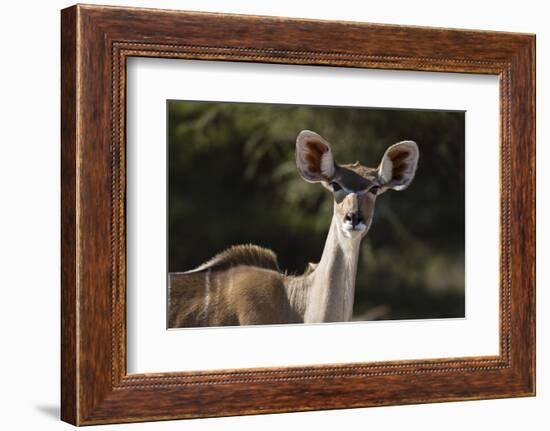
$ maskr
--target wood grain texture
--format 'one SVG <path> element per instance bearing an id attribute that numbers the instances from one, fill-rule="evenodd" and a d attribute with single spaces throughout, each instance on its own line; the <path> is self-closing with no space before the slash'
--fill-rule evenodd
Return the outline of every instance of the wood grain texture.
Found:
<path id="1" fill-rule="evenodd" d="M 76 377 L 78 373 L 77 354 L 77 306 L 76 291 L 77 287 L 76 274 L 76 243 L 76 123 L 76 65 L 77 61 L 76 38 L 77 29 L 76 24 L 76 8 L 68 9 L 62 16 L 61 27 L 61 162 L 61 253 L 62 257 L 61 276 L 61 312 L 62 316 L 61 337 L 61 413 L 62 419 L 71 423 L 77 422 L 78 397 Z"/>
<path id="2" fill-rule="evenodd" d="M 281 412 L 533 395 L 535 390 L 535 210 L 534 74 L 535 40 L 533 35 L 230 15 L 78 5 L 62 12 L 62 419 L 76 425 L 230 415 Z M 125 249 L 125 140 L 126 58 L 136 56 L 373 68 L 494 74 L 500 76 L 501 132 L 501 207 L 500 354 L 496 357 L 443 358 L 430 360 L 256 369 L 127 375 L 125 343 L 126 272 Z"/>

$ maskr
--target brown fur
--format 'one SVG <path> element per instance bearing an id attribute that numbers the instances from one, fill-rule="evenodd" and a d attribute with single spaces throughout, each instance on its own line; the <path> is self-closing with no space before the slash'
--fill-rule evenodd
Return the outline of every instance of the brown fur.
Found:
<path id="1" fill-rule="evenodd" d="M 284 289 L 283 276 L 279 271 L 276 255 L 270 250 L 251 245 L 233 246 L 219 254 L 197 270 L 185 273 L 169 273 L 169 314 L 168 327 L 173 328 L 183 327 L 226 326 L 258 324 L 299 323 L 299 317 L 291 308 Z"/>

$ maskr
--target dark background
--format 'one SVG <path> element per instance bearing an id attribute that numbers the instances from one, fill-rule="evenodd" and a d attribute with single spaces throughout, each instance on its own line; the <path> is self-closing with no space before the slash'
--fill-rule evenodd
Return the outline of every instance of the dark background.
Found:
<path id="1" fill-rule="evenodd" d="M 170 272 L 191 270 L 233 244 L 252 243 L 272 249 L 278 256 L 280 267 L 290 273 L 302 273 L 308 262 L 317 262 L 321 256 L 332 213 L 333 202 L 329 192 L 320 185 L 308 183 L 301 178 L 296 168 L 294 151 L 296 135 L 303 129 L 313 130 L 329 141 L 337 163 L 352 163 L 357 161 L 376 168 L 387 146 L 402 140 L 415 140 L 421 149 L 417 175 L 409 188 L 401 192 L 389 191 L 378 198 L 372 228 L 362 242 L 356 285 L 354 320 L 369 320 L 464 317 L 464 250 L 465 228 L 464 136 L 465 114 L 461 112 L 326 107 L 207 102 L 168 101 L 168 266 Z"/>

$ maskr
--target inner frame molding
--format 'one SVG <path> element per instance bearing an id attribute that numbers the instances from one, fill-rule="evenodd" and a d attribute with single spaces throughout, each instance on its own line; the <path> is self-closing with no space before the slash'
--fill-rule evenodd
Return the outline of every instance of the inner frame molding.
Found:
<path id="1" fill-rule="evenodd" d="M 476 356 L 499 355 L 499 228 L 500 186 L 499 141 L 499 80 L 497 75 L 459 74 L 311 66 L 128 57 L 127 62 L 127 279 L 127 374 L 340 364 Z M 166 330 L 161 318 L 168 307 L 164 285 L 167 247 L 176 240 L 164 231 L 170 226 L 164 212 L 170 208 L 163 198 L 169 190 L 171 168 L 167 169 L 164 143 L 168 138 L 165 111 L 167 105 L 180 103 L 166 100 L 190 100 L 190 107 L 200 99 L 230 102 L 219 105 L 229 107 L 242 102 L 248 107 L 274 103 L 274 110 L 302 106 L 314 110 L 358 109 L 362 114 L 374 109 L 413 109 L 407 113 L 444 110 L 464 113 L 465 144 L 452 148 L 464 152 L 466 159 L 465 232 L 466 253 L 465 258 L 465 317 L 337 323 L 333 324 L 267 325 L 263 328 L 233 327 Z M 365 162 L 377 161 L 377 153 L 371 150 L 378 142 L 356 136 L 357 156 Z M 380 246 L 390 247 L 376 223 L 364 242 L 380 241 Z M 376 261 L 362 253 L 359 274 L 367 277 Z M 195 232 L 178 239 L 182 248 L 192 251 L 198 238 Z M 427 166 L 426 151 L 432 152 L 438 141 L 418 139 L 424 150 L 420 166 Z M 388 198 L 409 200 L 406 194 L 383 195 L 375 211 L 380 215 Z M 278 250 L 279 259 L 294 259 L 292 248 L 286 252 Z M 179 195 L 183 203 L 192 197 L 192 189 Z M 291 137 L 281 149 L 290 151 L 294 146 Z M 374 286 L 371 282 L 363 285 L 365 295 Z M 258 243 L 277 248 L 275 244 L 257 239 Z M 336 133 L 332 138 L 336 149 L 340 146 Z M 424 188 L 415 183 L 413 194 Z M 321 230 L 315 239 L 321 240 L 325 233 Z M 321 248 L 311 249 L 313 257 Z M 264 196 L 268 208 L 271 197 Z M 208 212 L 208 200 L 203 209 Z"/>
<path id="2" fill-rule="evenodd" d="M 534 395 L 535 379 L 535 249 L 534 36 L 518 34 L 240 16 L 78 5 L 62 11 L 62 419 L 75 425 L 308 410 Z M 150 57 L 356 67 L 363 68 L 491 74 L 500 76 L 500 97 L 500 352 L 498 356 L 362 363 L 195 372 L 131 374 L 126 373 L 126 207 L 126 60 L 130 57 Z M 250 391 L 258 394 L 251 400 Z"/>

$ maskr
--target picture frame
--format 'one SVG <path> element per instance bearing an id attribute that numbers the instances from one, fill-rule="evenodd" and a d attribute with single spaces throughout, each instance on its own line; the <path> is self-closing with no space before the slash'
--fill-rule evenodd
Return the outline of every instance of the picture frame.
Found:
<path id="1" fill-rule="evenodd" d="M 535 396 L 535 35 L 524 34 L 355 23 L 84 5 L 76 5 L 61 12 L 61 141 L 61 260 L 61 418 L 68 423 L 82 425 L 361 407 L 526 396 Z M 132 57 L 263 63 L 498 75 L 500 94 L 500 221 L 500 237 L 499 356 L 444 357 L 436 359 L 217 370 L 127 374 L 126 269 L 126 63 Z"/>

